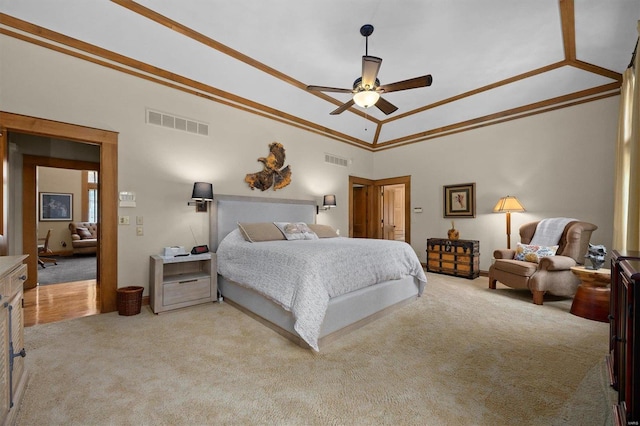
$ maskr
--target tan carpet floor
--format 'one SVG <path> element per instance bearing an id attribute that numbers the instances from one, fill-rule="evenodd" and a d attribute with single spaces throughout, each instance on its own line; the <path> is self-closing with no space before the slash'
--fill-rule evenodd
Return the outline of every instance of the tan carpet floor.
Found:
<path id="1" fill-rule="evenodd" d="M 26 328 L 25 335 L 30 381 L 16 420 L 19 425 L 194 425 L 204 424 L 353 425 L 610 425 L 610 407 L 613 395 L 606 382 L 603 359 L 608 350 L 608 325 L 569 314 L 571 300 L 549 297 L 543 306 L 532 305 L 529 293 L 505 288 L 488 290 L 486 276 L 472 281 L 431 273 L 423 298 L 322 348 L 320 353 L 302 349 L 225 303 L 200 305 L 156 316 L 146 307 L 136 316 L 118 316 L 118 312 Z"/>

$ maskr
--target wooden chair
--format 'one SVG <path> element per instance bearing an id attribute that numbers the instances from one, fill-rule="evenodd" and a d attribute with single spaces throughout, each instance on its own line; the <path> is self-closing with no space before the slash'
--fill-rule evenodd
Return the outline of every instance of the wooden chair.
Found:
<path id="1" fill-rule="evenodd" d="M 49 229 L 47 233 L 45 238 L 39 238 L 39 241 L 44 241 L 43 244 L 38 244 L 38 261 L 39 265 L 45 268 L 45 263 L 52 263 L 57 265 L 56 259 L 48 257 L 44 257 L 41 255 L 48 255 L 53 253 L 49 246 L 49 242 L 52 230 L 53 229 Z"/>

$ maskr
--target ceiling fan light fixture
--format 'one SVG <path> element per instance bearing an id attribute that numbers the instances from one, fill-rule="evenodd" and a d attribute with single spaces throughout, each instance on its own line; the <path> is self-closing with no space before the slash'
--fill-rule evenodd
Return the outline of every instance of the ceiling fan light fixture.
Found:
<path id="1" fill-rule="evenodd" d="M 363 108 L 368 108 L 376 104 L 380 97 L 379 93 L 373 90 L 361 90 L 363 91 L 356 92 L 353 97 L 355 104 Z"/>

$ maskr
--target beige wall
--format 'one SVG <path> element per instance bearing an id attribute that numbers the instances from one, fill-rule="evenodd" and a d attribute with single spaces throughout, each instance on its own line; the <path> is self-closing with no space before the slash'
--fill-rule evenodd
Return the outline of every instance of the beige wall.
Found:
<path id="1" fill-rule="evenodd" d="M 118 190 L 137 192 L 136 208 L 120 208 L 119 214 L 130 216 L 131 226 L 119 225 L 118 286 L 139 285 L 147 287 L 149 255 L 159 253 L 163 246 L 207 244 L 208 218 L 187 205 L 194 180 L 214 183 L 214 193 L 315 200 L 320 202 L 323 193 L 337 194 L 338 207 L 318 216 L 318 222 L 330 224 L 346 232 L 348 228 L 348 175 L 373 178 L 412 175 L 412 205 L 423 208 L 422 214 L 412 214 L 412 245 L 423 261 L 426 237 L 445 235 L 450 222 L 442 218 L 442 185 L 476 181 L 478 190 L 478 214 L 476 219 L 457 220 L 462 238 L 481 240 L 481 269 L 487 270 L 492 249 L 505 245 L 504 216 L 488 213 L 499 197 L 508 194 L 518 195 L 529 211 L 513 215 L 514 231 L 526 220 L 552 215 L 569 215 L 592 221 L 601 227 L 593 237 L 598 242 L 610 245 L 613 160 L 613 140 L 617 109 L 617 97 L 374 154 L 324 137 L 78 60 L 0 35 L 0 92 L 2 110 L 119 132 Z M 268 144 L 274 141 L 282 143 L 293 171 L 292 184 L 279 191 L 251 191 L 243 180 L 246 173 L 256 172 L 261 168 L 256 159 L 267 154 Z M 210 124 L 210 137 L 205 137 L 145 124 L 146 107 Z M 324 153 L 331 153 L 353 161 L 346 169 L 324 163 Z M 143 216 L 144 236 L 136 236 L 135 216 Z M 14 212 L 10 219 L 18 223 Z"/>
<path id="2" fill-rule="evenodd" d="M 427 237 L 445 238 L 451 222 L 443 217 L 443 185 L 476 182 L 476 218 L 455 219 L 455 226 L 460 232 L 460 239 L 480 240 L 481 256 L 481 270 L 488 270 L 494 249 L 506 247 L 506 223 L 504 215 L 491 212 L 501 196 L 516 195 L 527 211 L 523 213 L 512 213 L 512 249 L 519 240 L 518 227 L 525 223 L 547 217 L 573 217 L 596 224 L 599 228 L 592 236 L 592 242 L 604 244 L 610 251 L 612 241 L 614 164 L 617 122 L 618 96 L 606 99 L 461 133 L 379 153 L 374 156 L 375 179 L 404 174 L 412 174 L 412 206 L 424 208 L 422 213 L 412 213 L 412 245 L 424 261 Z"/>

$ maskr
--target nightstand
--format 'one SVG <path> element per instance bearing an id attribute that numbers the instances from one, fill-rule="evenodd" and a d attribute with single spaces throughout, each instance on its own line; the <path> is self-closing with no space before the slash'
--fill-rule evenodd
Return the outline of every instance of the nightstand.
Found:
<path id="1" fill-rule="evenodd" d="M 212 302 L 217 299 L 217 266 L 215 253 L 205 253 L 196 255 L 169 257 L 154 255 L 150 256 L 150 271 L 149 275 L 150 285 L 150 305 L 154 313 L 158 313 L 203 303 Z"/>

